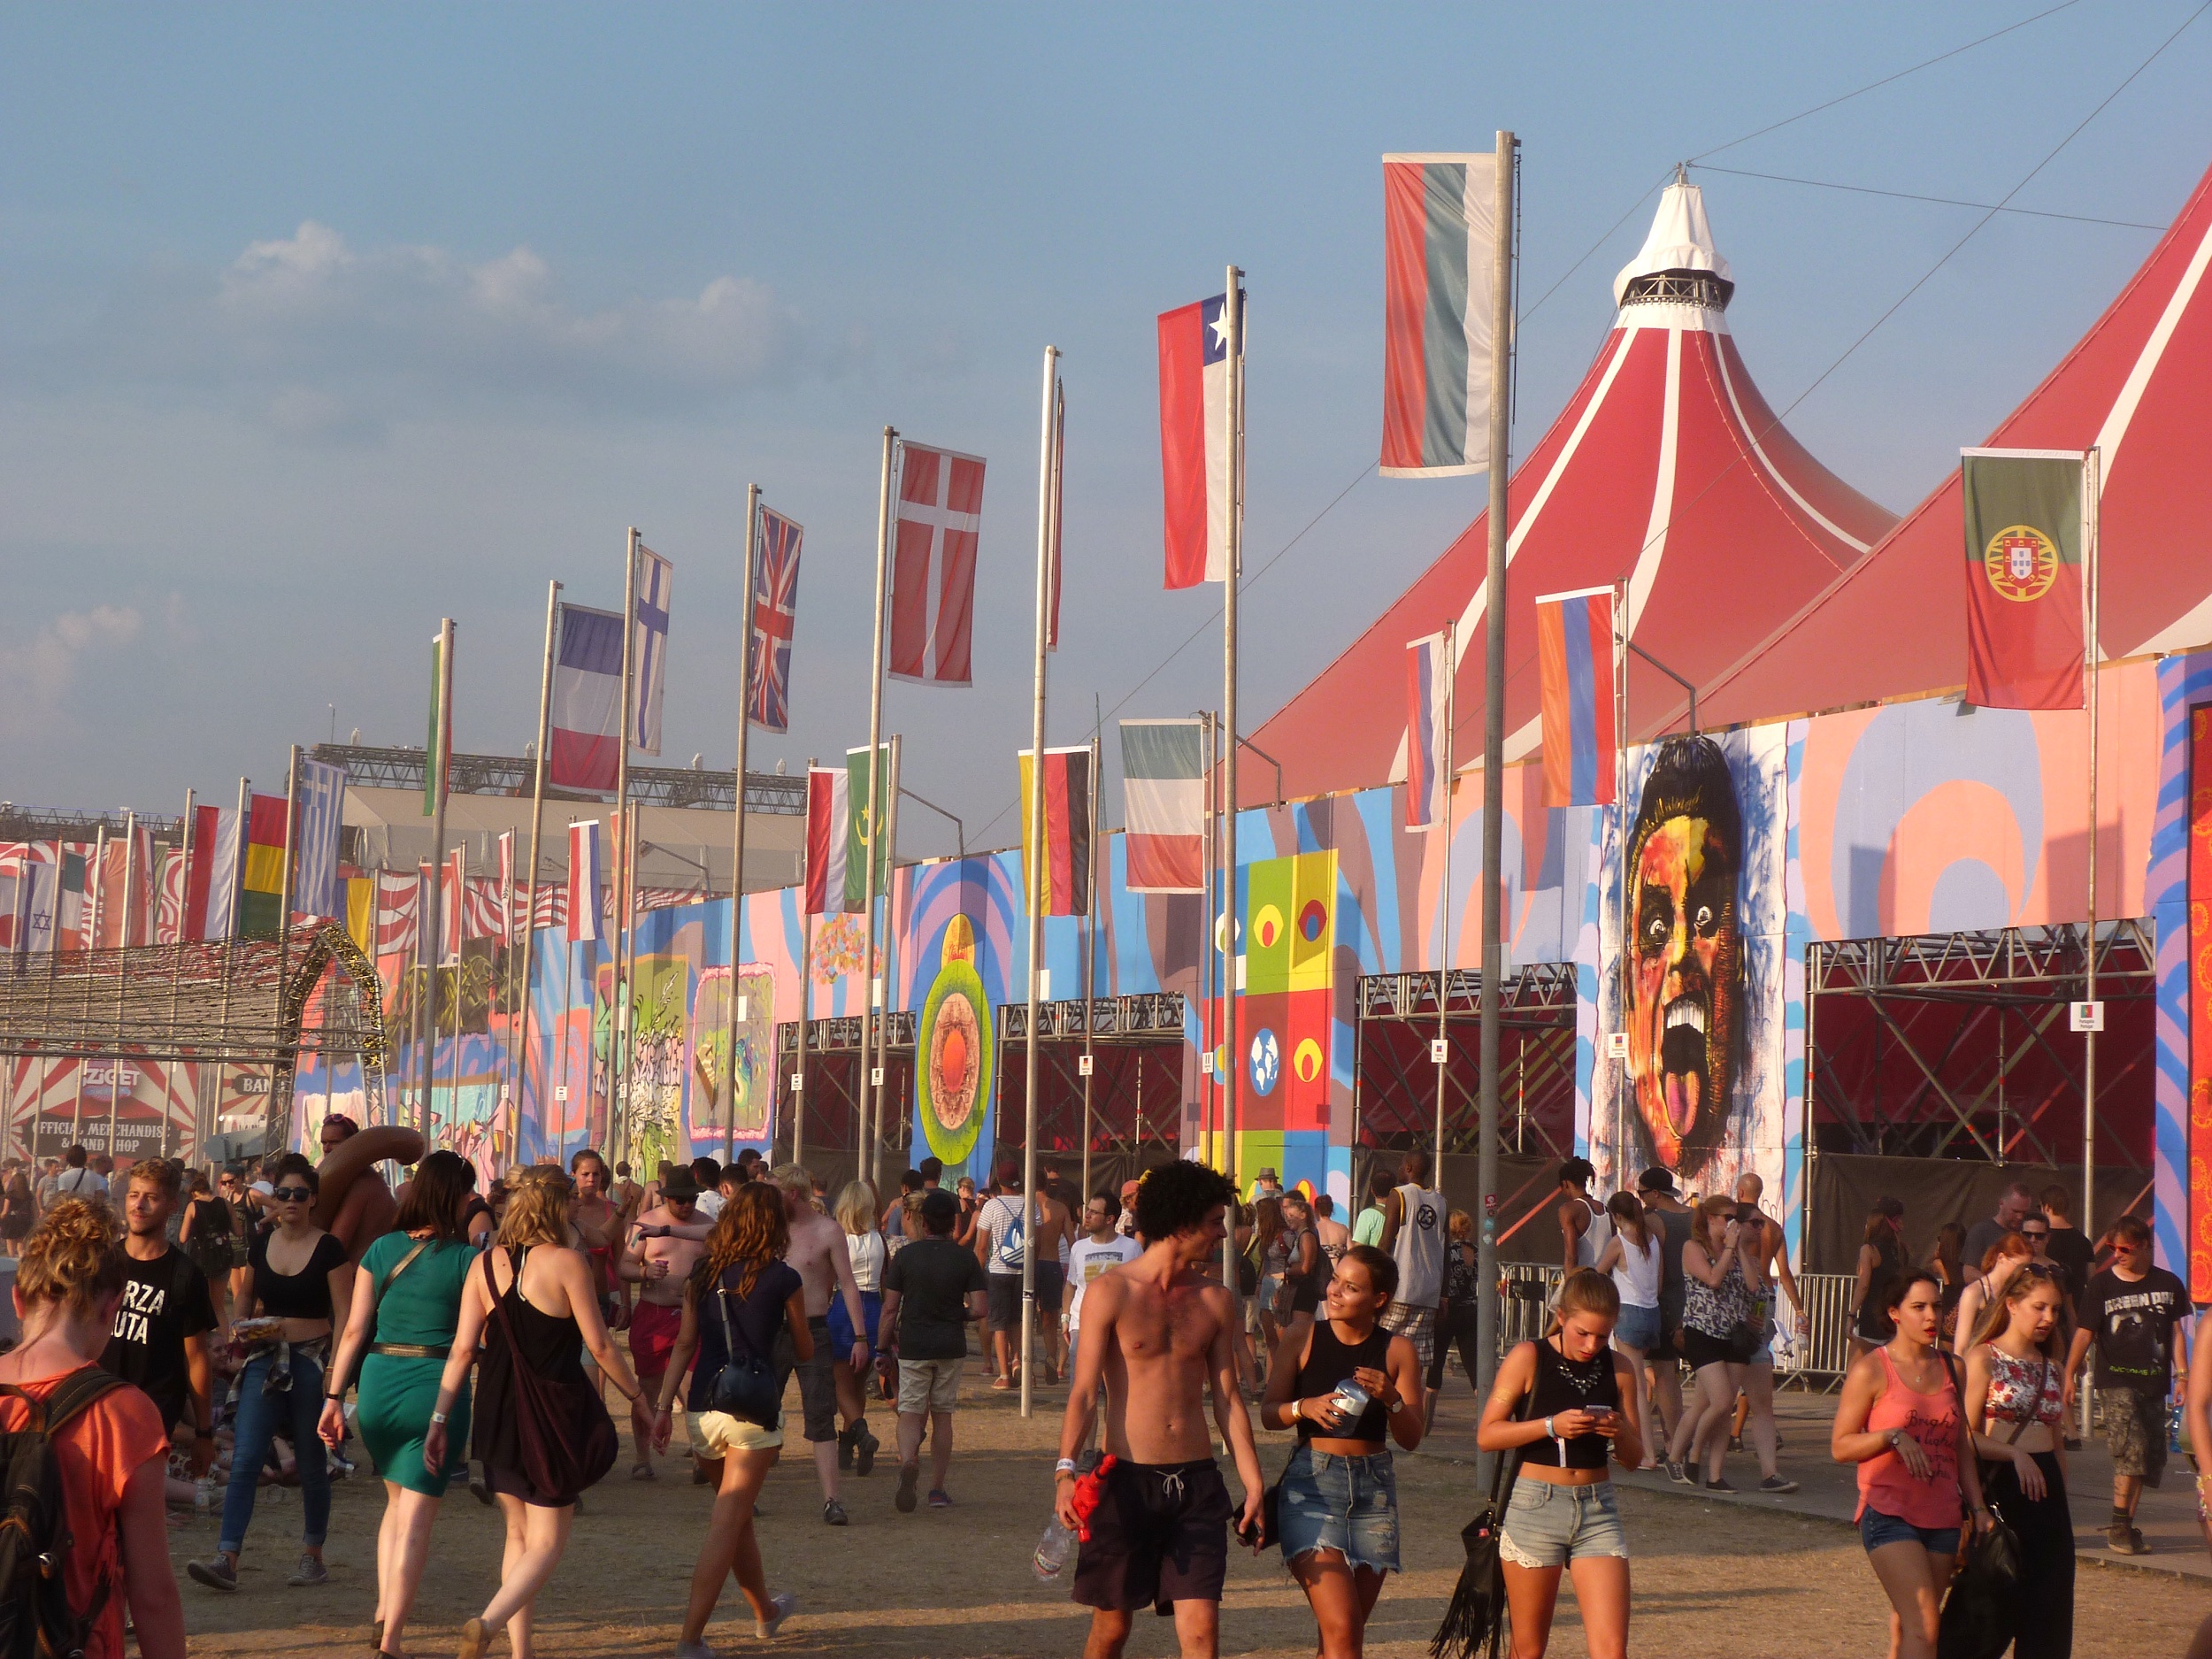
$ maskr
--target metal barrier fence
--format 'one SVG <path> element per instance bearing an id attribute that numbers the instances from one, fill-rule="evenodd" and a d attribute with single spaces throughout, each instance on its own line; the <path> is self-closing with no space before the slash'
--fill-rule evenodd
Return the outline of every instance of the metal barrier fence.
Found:
<path id="1" fill-rule="evenodd" d="M 1801 1338 L 1787 1329 L 1773 1346 L 1777 1377 L 1794 1379 L 1806 1386 L 1832 1386 L 1848 1367 L 1849 1301 L 1855 1281 L 1853 1275 L 1799 1274 L 1794 1277 L 1808 1319 L 1808 1331 Z M 1532 1263 L 1501 1263 L 1505 1286 L 1499 1338 L 1501 1356 L 1517 1342 L 1541 1339 L 1549 1326 L 1548 1303 L 1564 1273 L 1560 1266 Z"/>

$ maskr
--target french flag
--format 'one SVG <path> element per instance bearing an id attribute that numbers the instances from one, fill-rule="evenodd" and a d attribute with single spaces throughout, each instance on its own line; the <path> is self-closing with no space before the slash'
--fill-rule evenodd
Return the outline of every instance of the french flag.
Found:
<path id="1" fill-rule="evenodd" d="M 572 822 L 569 831 L 569 882 L 567 896 L 567 938 L 571 943 L 596 941 L 600 939 L 601 895 L 605 875 L 600 820 L 595 818 Z"/>
<path id="2" fill-rule="evenodd" d="M 1544 764 L 1548 803 L 1554 806 L 1606 805 L 1615 801 L 1616 737 L 1614 589 L 1595 588 L 1537 597 L 1535 602 Z"/>
<path id="3" fill-rule="evenodd" d="M 619 754 L 623 639 L 623 620 L 618 613 L 571 605 L 562 606 L 552 688 L 548 780 L 554 787 L 604 794 L 616 789 Z"/>
<path id="4" fill-rule="evenodd" d="M 1226 296 L 1219 296 L 1159 315 L 1157 322 L 1165 538 L 1165 587 L 1173 590 L 1225 579 L 1230 490 L 1228 319 Z"/>
<path id="5" fill-rule="evenodd" d="M 1428 830 L 1442 820 L 1445 811 L 1448 733 L 1446 729 L 1452 660 L 1447 633 L 1440 632 L 1409 641 L 1407 649 L 1408 681 L 1407 801 L 1405 828 L 1409 831 Z"/>

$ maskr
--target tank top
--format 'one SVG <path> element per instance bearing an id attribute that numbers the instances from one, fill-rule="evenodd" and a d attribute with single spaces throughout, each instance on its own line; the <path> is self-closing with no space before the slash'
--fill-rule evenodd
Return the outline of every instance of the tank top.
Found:
<path id="1" fill-rule="evenodd" d="M 1300 1368 L 1293 1386 L 1294 1398 L 1302 1399 L 1329 1393 L 1359 1369 L 1385 1370 L 1391 1334 L 1379 1326 L 1357 1345 L 1346 1345 L 1335 1335 L 1332 1319 L 1317 1319 L 1305 1360 Z M 1324 1438 L 1379 1442 L 1384 1440 L 1388 1412 L 1379 1402 L 1371 1402 L 1352 1424 Z M 1302 1416 L 1296 1422 L 1296 1437 L 1302 1443 L 1313 1438 L 1317 1431 L 1315 1424 Z"/>
<path id="2" fill-rule="evenodd" d="M 1548 1339 L 1536 1342 L 1535 1379 L 1525 1416 L 1530 1420 L 1539 1421 L 1567 1411 L 1595 1406 L 1620 1407 L 1619 1386 L 1610 1348 L 1601 1348 L 1588 1363 L 1569 1362 Z M 1609 1456 L 1609 1444 L 1604 1437 L 1591 1432 L 1565 1440 L 1563 1459 L 1559 1440 L 1542 1438 L 1524 1448 L 1523 1462 L 1575 1470 L 1606 1469 Z"/>
<path id="3" fill-rule="evenodd" d="M 486 1319 L 477 1374 L 472 1442 L 475 1457 L 492 1467 L 515 1472 L 524 1468 L 514 1371 L 520 1365 L 549 1382 L 584 1382 L 581 1330 L 572 1315 L 555 1316 L 535 1308 L 523 1295 L 519 1280 L 530 1250 L 502 1248 L 511 1275 L 500 1297 L 506 1317 Z"/>
<path id="4" fill-rule="evenodd" d="M 1917 1442 L 1932 1471 L 1929 1479 L 1916 1479 L 1893 1448 L 1858 1464 L 1859 1502 L 1855 1521 L 1870 1507 L 1920 1528 L 1942 1529 L 1960 1526 L 1962 1517 L 1956 1456 L 1960 1415 L 1959 1402 L 1947 1363 L 1941 1365 L 1941 1386 L 1932 1394 L 1920 1394 L 1905 1385 L 1885 1347 L 1878 1350 L 1887 1384 L 1869 1411 L 1867 1432 L 1885 1433 L 1902 1428 Z"/>
<path id="5" fill-rule="evenodd" d="M 1986 1418 L 2024 1425 L 2032 1422 L 2055 1426 L 2063 1415 L 2060 1366 L 2039 1357 L 2032 1361 L 2017 1360 L 1993 1343 L 1985 1345 L 1992 1371 L 1985 1403 Z"/>
<path id="6" fill-rule="evenodd" d="M 1594 1267 L 1614 1234 L 1610 1214 L 1590 1199 L 1578 1197 L 1574 1200 L 1588 1212 L 1587 1223 L 1577 1240 L 1576 1256 L 1578 1267 Z"/>
<path id="7" fill-rule="evenodd" d="M 1718 1286 L 1709 1286 L 1685 1267 L 1685 1324 L 1690 1328 L 1712 1338 L 1725 1340 L 1749 1318 L 1753 1299 L 1742 1271 L 1740 1256 L 1731 1255 L 1728 1270 Z"/>
<path id="8" fill-rule="evenodd" d="M 327 1275 L 348 1260 L 344 1248 L 333 1234 L 325 1233 L 316 1241 L 307 1264 L 297 1273 L 280 1273 L 270 1265 L 266 1255 L 273 1231 L 257 1234 L 250 1247 L 248 1263 L 251 1270 L 253 1292 L 264 1316 L 327 1320 L 334 1315 Z"/>
<path id="9" fill-rule="evenodd" d="M 883 1270 L 888 1253 L 883 1233 L 872 1231 L 862 1235 L 848 1235 L 849 1250 L 857 1290 L 863 1294 L 876 1293 L 881 1289 Z"/>
<path id="10" fill-rule="evenodd" d="M 1647 1225 L 1647 1243 L 1640 1250 L 1625 1233 L 1616 1234 L 1621 1251 L 1621 1262 L 1610 1273 L 1624 1305 L 1655 1309 L 1659 1306 L 1663 1271 L 1663 1250 L 1655 1227 Z"/>
<path id="11" fill-rule="evenodd" d="M 1441 1192 L 1407 1184 L 1394 1189 L 1401 1204 L 1400 1222 L 1391 1250 L 1399 1270 L 1399 1285 L 1392 1300 L 1414 1307 L 1435 1307 L 1441 1294 L 1446 1210 Z"/>

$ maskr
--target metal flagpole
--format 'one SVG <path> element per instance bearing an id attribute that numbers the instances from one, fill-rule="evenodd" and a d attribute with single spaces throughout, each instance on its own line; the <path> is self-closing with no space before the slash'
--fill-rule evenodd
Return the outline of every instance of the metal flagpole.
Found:
<path id="1" fill-rule="evenodd" d="M 1627 583 L 1622 580 L 1614 584 L 1612 638 L 1616 693 L 1615 704 L 1615 829 L 1619 883 L 1617 959 L 1624 973 L 1628 945 L 1626 833 L 1628 826 L 1625 794 L 1628 734 L 1627 642 L 1629 621 L 1626 607 Z M 1612 1070 L 1614 1136 L 1612 1181 L 1617 1189 L 1624 1187 L 1628 1174 L 1626 1118 L 1626 1091 L 1620 1070 Z"/>
<path id="2" fill-rule="evenodd" d="M 434 721 L 426 757 L 426 778 L 434 773 L 432 878 L 419 906 L 419 929 L 424 929 L 417 956 L 428 958 L 423 994 L 415 1016 L 420 1047 L 418 1061 L 418 1128 L 428 1144 L 432 1130 L 435 1031 L 434 1007 L 437 968 L 442 941 L 442 876 L 449 780 L 446 775 L 447 735 L 450 728 L 450 705 L 455 623 L 449 617 L 442 620 Z"/>
<path id="3" fill-rule="evenodd" d="M 886 1133 L 889 1004 L 898 967 L 895 883 L 897 835 L 902 785 L 902 735 L 894 732 L 887 740 L 885 828 L 885 910 L 883 1003 L 871 1084 L 875 1096 L 876 1137 L 868 1179 L 879 1194 L 882 1187 Z"/>
<path id="4" fill-rule="evenodd" d="M 109 1090 L 110 1098 L 105 1152 L 113 1158 L 119 1111 L 119 1097 L 123 1072 L 122 1044 L 124 1034 L 124 980 L 121 958 L 118 958 L 116 1041 L 111 1058 Z M 121 918 L 119 924 L 118 948 L 127 948 L 133 914 L 137 834 L 134 811 L 127 811 L 125 833 L 125 859 Z"/>
<path id="5" fill-rule="evenodd" d="M 1099 795 L 1103 718 L 1094 693 L 1094 733 L 1091 753 L 1089 787 L 1089 868 L 1084 933 L 1083 989 L 1084 998 L 1084 1053 L 1081 1064 L 1083 1093 L 1083 1135 L 1080 1199 L 1087 1204 L 1091 1192 L 1094 1052 L 1094 1001 L 1096 987 L 1097 908 L 1100 880 Z M 1138 1139 L 1142 1137 L 1142 1102 L 1140 1095 L 1137 1122 Z"/>
<path id="6" fill-rule="evenodd" d="M 296 865 L 294 849 L 297 822 L 297 803 L 301 751 L 298 745 L 290 746 L 279 895 L 277 1006 L 280 1032 L 288 993 L 288 945 Z M 285 1141 L 290 1140 L 292 1107 L 296 1087 L 298 1060 L 296 1045 L 288 1067 L 280 1060 L 278 1070 L 284 1078 L 285 1098 L 280 1103 Z M 264 1136 L 266 1149 L 274 1153 L 290 1149 L 279 1145 L 273 1133 L 280 1120 L 276 1071 L 273 1071 L 267 1122 L 271 1132 Z"/>
<path id="7" fill-rule="evenodd" d="M 871 693 L 867 762 L 868 794 L 860 840 L 864 861 L 864 947 L 861 968 L 862 1007 L 860 1022 L 858 1087 L 860 1139 L 856 1147 L 856 1171 L 866 1169 L 872 1136 L 870 1073 L 873 1039 L 875 995 L 877 834 L 881 784 L 879 759 L 883 697 L 886 590 L 890 535 L 892 478 L 897 433 L 887 425 L 884 427 L 879 486 L 878 542 L 872 616 Z"/>
<path id="8" fill-rule="evenodd" d="M 2085 1000 L 2093 1006 L 2097 1000 L 2097 981 L 2099 726 L 2099 645 L 2100 578 L 2099 559 L 2101 450 L 2093 447 L 2085 454 L 2081 484 L 2081 527 L 2086 571 L 2085 656 L 2085 697 L 2088 727 L 2086 879 L 2088 923 L 2085 947 Z M 2094 1241 L 2094 1182 L 2098 1018 L 2093 1018 L 2085 1034 L 2082 1237 Z M 2081 1389 L 2081 1432 L 2085 1439 L 2091 1430 L 2093 1387 Z"/>
<path id="9" fill-rule="evenodd" d="M 1032 1356 L 1036 1310 L 1034 1229 L 1039 1067 L 1040 969 L 1043 943 L 1042 909 L 1045 899 L 1047 857 L 1045 845 L 1045 741 L 1052 495 L 1053 404 L 1058 349 L 1048 344 L 1043 354 L 1032 735 L 1029 799 L 1025 829 L 1026 1008 L 1022 1195 L 1025 1240 L 1021 1268 L 1022 1317 L 1019 1349 L 1020 1415 L 1027 1418 L 1032 1409 Z"/>
<path id="10" fill-rule="evenodd" d="M 532 1036 L 537 887 L 544 800 L 549 764 L 550 678 L 554 662 L 561 581 L 549 580 L 540 707 L 537 730 L 528 871 L 526 887 L 524 956 L 521 989 L 520 1050 L 516 1068 L 516 1095 L 511 1110 L 512 1144 L 510 1155 L 510 1168 L 521 1164 L 522 1124 L 526 1106 Z"/>
<path id="11" fill-rule="evenodd" d="M 617 895 L 617 931 L 614 947 L 616 974 L 611 992 L 608 1114 L 602 1146 L 608 1159 L 619 1158 L 618 1125 L 627 1119 L 630 1004 L 627 990 L 627 942 L 632 913 L 627 876 L 631 865 L 628 779 L 634 702 L 636 583 L 639 531 L 634 525 L 626 530 L 624 595 L 621 704 L 621 739 L 618 749 L 617 824 L 624 838 L 615 875 Z"/>
<path id="12" fill-rule="evenodd" d="M 1220 1013 L 1217 1000 L 1221 981 L 1219 901 L 1217 806 L 1218 782 L 1216 744 L 1217 722 L 1212 711 L 1202 711 L 1206 787 L 1203 856 L 1204 864 L 1200 969 L 1202 992 L 1201 1033 L 1205 1045 L 1200 1072 L 1200 1145 L 1202 1158 L 1211 1165 L 1216 1160 L 1213 1139 L 1217 1131 L 1219 1107 L 1216 1057 L 1219 1044 Z"/>
<path id="13" fill-rule="evenodd" d="M 84 979 L 86 1011 L 88 1015 L 94 954 L 99 947 L 103 910 L 102 895 L 106 836 L 104 820 L 96 831 L 94 859 L 88 870 L 88 885 L 90 889 L 90 920 L 86 937 Z M 75 1089 L 71 1140 L 73 1144 L 81 1143 L 85 1074 L 88 1065 L 88 1057 L 81 1052 L 76 1058 Z M 57 916 L 59 909 L 59 887 L 58 876 L 57 896 Z"/>
<path id="14" fill-rule="evenodd" d="M 461 864 L 453 901 L 456 910 L 457 952 L 449 973 L 453 1043 L 447 1123 L 449 1136 L 457 1136 L 459 1119 L 460 1051 L 463 1023 L 461 1012 L 465 938 L 466 836 L 465 832 Z M 438 872 L 442 889 L 443 865 Z"/>
<path id="15" fill-rule="evenodd" d="M 180 841 L 180 873 L 177 936 L 173 944 L 171 1020 L 173 1029 L 177 1025 L 181 964 L 187 941 L 191 853 L 193 849 L 195 815 L 195 792 L 188 787 Z M 171 1152 L 175 1100 L 174 1087 L 176 1070 L 180 1062 L 173 1058 L 165 1063 L 164 1099 L 161 1147 L 161 1156 L 167 1158 Z"/>
<path id="16" fill-rule="evenodd" d="M 1448 666 L 1447 689 L 1443 711 L 1440 827 L 1442 838 L 1440 919 L 1440 923 L 1437 1049 L 1433 1056 L 1437 1071 L 1435 1179 L 1440 1189 L 1443 1183 L 1443 1161 L 1446 1150 L 1449 1043 L 1448 1012 L 1451 949 L 1452 898 L 1451 889 L 1453 796 L 1455 793 L 1453 728 L 1456 661 L 1455 653 L 1456 620 L 1447 625 L 1442 647 Z M 1486 800 L 1491 792 L 1492 775 L 1485 774 Z"/>
<path id="17" fill-rule="evenodd" d="M 738 1073 L 736 1056 L 739 987 L 744 889 L 742 872 L 746 833 L 744 801 L 752 685 L 760 488 L 749 483 L 743 572 L 741 583 L 741 625 L 739 714 L 734 770 L 732 908 L 728 935 L 729 980 L 726 998 L 725 1045 L 726 1060 L 723 1163 L 733 1162 Z M 774 1061 L 771 1058 L 769 1076 L 772 1079 Z"/>
<path id="18" fill-rule="evenodd" d="M 1227 265 L 1224 305 L 1226 322 L 1228 390 L 1224 414 L 1228 498 L 1225 513 L 1224 604 L 1224 700 L 1221 759 L 1223 797 L 1223 890 L 1225 926 L 1222 1033 L 1224 1164 L 1242 1202 L 1239 1138 L 1239 1085 L 1242 1063 L 1238 1041 L 1239 951 L 1237 833 L 1238 644 L 1242 492 L 1242 302 L 1240 268 Z M 1223 1247 L 1224 1280 L 1234 1295 L 1235 1217 L 1233 1213 Z"/>
<path id="19" fill-rule="evenodd" d="M 222 980 L 219 1020 L 222 1043 L 217 1066 L 214 1095 L 204 1121 L 203 1135 L 214 1134 L 221 1107 L 221 1089 L 225 1073 L 234 1070 L 229 1050 L 230 1041 L 229 1015 L 240 900 L 241 865 L 234 865 L 227 884 L 229 910 L 222 923 Z M 242 865 L 250 802 L 250 779 L 241 776 L 235 824 L 237 841 L 234 844 Z M 210 897 L 212 902 L 215 890 L 215 871 L 210 870 Z M 211 850 L 211 857 L 221 849 L 219 827 L 216 847 Z M 201 1121 L 196 1102 L 196 1122 Z"/>
<path id="20" fill-rule="evenodd" d="M 1500 889 L 1502 834 L 1505 659 L 1509 390 L 1514 315 L 1512 233 L 1517 148 L 1512 132 L 1497 132 L 1494 175 L 1492 350 L 1489 418 L 1487 562 L 1485 592 L 1486 672 L 1484 720 L 1483 890 L 1481 899 L 1482 955 L 1479 1071 L 1479 1178 L 1481 1196 L 1478 1271 L 1477 1394 L 1486 1400 L 1495 1377 L 1500 1314 L 1496 1259 L 1502 957 Z"/>

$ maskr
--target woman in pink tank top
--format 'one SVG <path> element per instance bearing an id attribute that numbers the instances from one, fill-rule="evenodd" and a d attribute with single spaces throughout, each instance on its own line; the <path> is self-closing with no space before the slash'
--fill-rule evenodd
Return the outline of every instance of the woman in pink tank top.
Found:
<path id="1" fill-rule="evenodd" d="M 1832 1455 L 1838 1463 L 1856 1464 L 1860 1496 L 1857 1519 L 1871 1565 L 1892 1605 L 1890 1652 L 1893 1659 L 1935 1659 L 1941 1604 L 1957 1553 L 1961 1528 L 1970 1507 L 1978 1531 L 1990 1526 L 1954 1373 L 1940 1348 L 1941 1287 L 1932 1271 L 1909 1269 L 1890 1286 L 1884 1302 L 1896 1333 L 1886 1344 L 1859 1357 L 1847 1374 L 1832 1435 Z"/>

